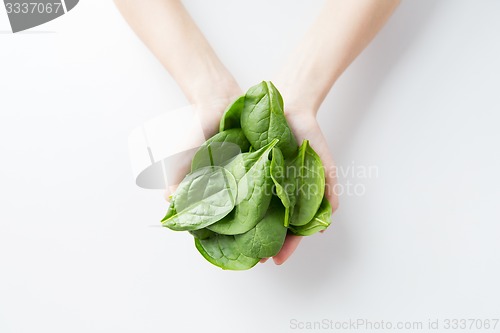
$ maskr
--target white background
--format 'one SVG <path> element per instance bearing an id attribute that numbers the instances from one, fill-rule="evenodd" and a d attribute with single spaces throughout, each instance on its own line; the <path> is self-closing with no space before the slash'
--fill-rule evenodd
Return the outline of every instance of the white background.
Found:
<path id="1" fill-rule="evenodd" d="M 292 332 L 290 321 L 346 320 L 364 318 L 374 321 L 422 321 L 452 318 L 500 318 L 499 255 L 500 143 L 500 39 L 500 1 L 404 1 L 379 36 L 344 74 L 324 103 L 319 117 L 339 166 L 376 165 L 379 175 L 369 179 L 339 179 L 343 185 L 349 180 L 365 185 L 366 193 L 361 196 L 343 196 L 330 231 L 305 239 L 296 253 L 283 267 L 269 262 L 246 272 L 225 272 L 207 263 L 197 252 L 189 235 L 157 227 L 167 208 L 161 193 L 135 187 L 126 144 L 129 132 L 147 120 L 187 103 L 174 82 L 126 25 L 110 1 L 85 0 L 65 16 L 26 33 L 10 34 L 5 10 L 0 9 L 0 121 L 0 333 L 71 332 Z M 299 1 L 189 1 L 185 4 L 244 90 L 263 79 L 271 79 L 320 9 L 321 2 Z"/>

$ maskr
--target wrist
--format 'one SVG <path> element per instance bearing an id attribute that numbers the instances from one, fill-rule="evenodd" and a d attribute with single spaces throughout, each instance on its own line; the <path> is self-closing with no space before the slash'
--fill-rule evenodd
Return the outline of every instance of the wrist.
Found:
<path id="1" fill-rule="evenodd" d="M 310 50 L 317 50 L 311 55 L 308 53 L 298 55 L 295 60 L 288 64 L 279 72 L 275 83 L 279 91 L 282 93 L 285 104 L 285 109 L 290 106 L 297 110 L 302 110 L 302 112 L 310 112 L 315 116 L 326 96 L 337 79 L 340 73 L 338 65 L 330 64 L 331 69 L 326 72 L 325 66 L 318 66 L 324 61 L 310 61 L 315 54 L 321 54 L 321 49 L 314 45 L 307 48 Z"/>
<path id="2" fill-rule="evenodd" d="M 188 100 L 191 104 L 201 105 L 210 104 L 221 99 L 223 101 L 227 100 L 229 101 L 236 98 L 242 94 L 241 89 L 233 77 L 229 74 L 225 68 L 216 69 L 215 67 L 210 70 L 205 72 L 205 74 L 198 74 L 195 79 L 184 85 L 188 88 L 183 90 Z"/>
<path id="3" fill-rule="evenodd" d="M 204 85 L 189 99 L 190 104 L 194 105 L 197 109 L 202 110 L 208 116 L 216 117 L 218 119 L 223 113 L 227 106 L 240 96 L 243 94 L 240 87 L 234 82 L 229 82 L 213 81 Z"/>
<path id="4" fill-rule="evenodd" d="M 280 92 L 283 98 L 284 104 L 284 110 L 285 114 L 290 115 L 298 115 L 310 117 L 316 117 L 317 112 L 321 103 L 312 98 L 313 94 L 306 92 L 295 85 L 288 85 L 277 80 L 276 87 Z"/>
<path id="5" fill-rule="evenodd" d="M 243 93 L 234 79 L 213 80 L 202 81 L 201 80 L 191 86 L 192 95 L 187 96 L 190 103 L 194 108 L 203 128 L 204 133 L 207 138 L 217 133 L 219 126 L 219 121 L 228 105 L 231 103 Z"/>

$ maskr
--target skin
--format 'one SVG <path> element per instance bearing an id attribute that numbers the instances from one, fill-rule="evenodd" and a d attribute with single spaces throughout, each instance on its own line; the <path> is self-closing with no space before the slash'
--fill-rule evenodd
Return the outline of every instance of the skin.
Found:
<path id="1" fill-rule="evenodd" d="M 285 114 L 298 143 L 307 138 L 311 145 L 321 158 L 326 172 L 326 194 L 334 212 L 338 206 L 338 199 L 334 192 L 336 181 L 334 161 L 326 140 L 316 119 L 317 113 L 324 99 L 338 78 L 381 29 L 398 5 L 400 0 L 328 0 L 315 20 L 285 65 L 272 81 L 281 93 L 285 102 Z M 131 27 L 176 81 L 190 103 L 198 109 L 205 135 L 209 137 L 217 132 L 219 120 L 226 106 L 243 93 L 234 78 L 221 62 L 182 4 L 181 0 L 115 0 L 116 5 Z M 273 259 L 277 265 L 284 263 L 296 249 L 303 237 L 288 235 L 281 250 Z M 188 156 L 185 163 L 180 163 L 179 180 L 188 172 L 190 160 Z M 171 192 L 176 188 L 170 187 Z"/>

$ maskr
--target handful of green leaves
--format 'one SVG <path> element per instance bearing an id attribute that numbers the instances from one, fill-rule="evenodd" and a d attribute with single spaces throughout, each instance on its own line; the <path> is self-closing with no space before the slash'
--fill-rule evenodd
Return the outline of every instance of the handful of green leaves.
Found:
<path id="1" fill-rule="evenodd" d="M 189 231 L 194 237 L 196 247 L 206 260 L 222 269 L 235 270 L 249 269 L 258 263 L 260 259 L 275 256 L 283 245 L 287 232 L 297 235 L 308 236 L 327 228 L 330 224 L 332 210 L 329 202 L 325 197 L 325 175 L 321 160 L 305 139 L 299 147 L 284 115 L 283 100 L 279 92 L 271 82 L 262 82 L 250 89 L 227 108 L 220 122 L 219 132 L 204 143 L 197 151 L 192 160 L 191 171 L 183 180 L 172 197 L 168 211 L 162 222 L 163 226 L 178 231 Z"/>

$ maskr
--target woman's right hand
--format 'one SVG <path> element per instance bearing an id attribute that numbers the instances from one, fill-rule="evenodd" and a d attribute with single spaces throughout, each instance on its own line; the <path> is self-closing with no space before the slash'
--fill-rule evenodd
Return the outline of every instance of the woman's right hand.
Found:
<path id="1" fill-rule="evenodd" d="M 291 107 L 285 109 L 285 114 L 289 125 L 296 138 L 299 145 L 305 139 L 309 140 L 311 146 L 317 153 L 320 157 L 325 171 L 326 180 L 325 195 L 330 202 L 334 213 L 338 206 L 338 197 L 335 191 L 335 186 L 337 182 L 336 169 L 333 158 L 326 140 L 318 123 L 314 112 L 297 108 Z M 274 262 L 279 265 L 285 262 L 292 254 L 300 243 L 302 236 L 296 236 L 291 234 L 287 234 L 284 245 L 278 254 L 273 257 Z M 265 262 L 267 259 L 261 261 Z"/>

